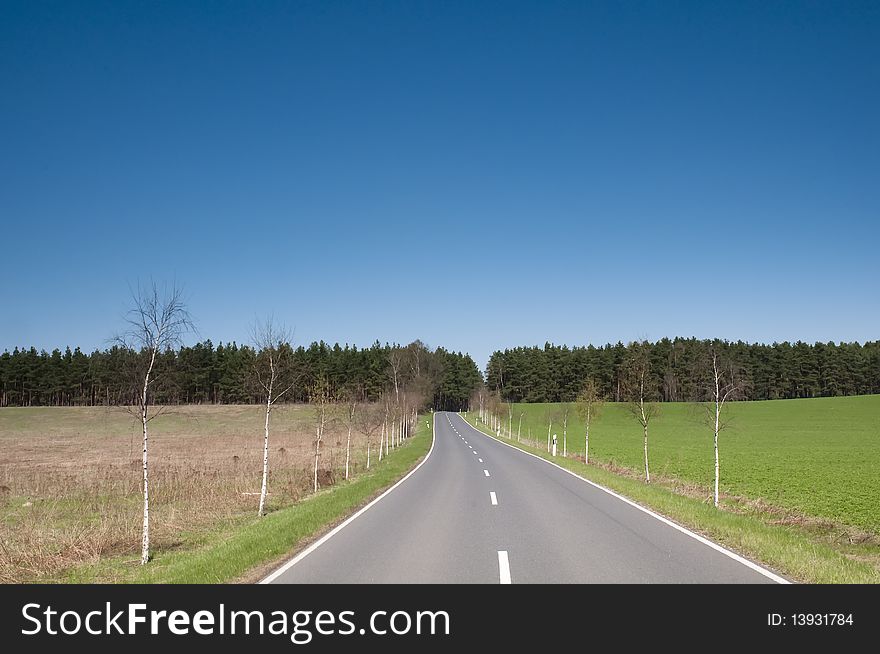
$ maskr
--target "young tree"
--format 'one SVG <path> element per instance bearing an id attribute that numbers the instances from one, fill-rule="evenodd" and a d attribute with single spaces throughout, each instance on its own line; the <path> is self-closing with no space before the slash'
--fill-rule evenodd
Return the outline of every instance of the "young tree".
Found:
<path id="1" fill-rule="evenodd" d="M 630 405 L 630 411 L 643 428 L 644 446 L 645 483 L 650 483 L 648 448 L 649 422 L 659 414 L 659 405 L 654 402 L 654 390 L 652 382 L 650 360 L 650 351 L 647 342 L 631 344 L 631 353 L 625 365 L 623 381 L 623 388 Z"/>
<path id="2" fill-rule="evenodd" d="M 361 389 L 349 388 L 345 390 L 345 403 L 346 419 L 348 431 L 346 445 L 345 468 L 345 480 L 349 480 L 350 471 L 351 449 L 351 441 L 352 433 L 362 394 Z"/>
<path id="3" fill-rule="evenodd" d="M 149 284 L 139 285 L 132 291 L 132 307 L 125 318 L 128 326 L 125 332 L 115 338 L 116 343 L 129 355 L 129 359 L 134 365 L 132 371 L 141 384 L 137 397 L 137 414 L 142 424 L 142 454 L 143 510 L 141 564 L 146 564 L 150 559 L 148 445 L 148 423 L 162 413 L 162 409 L 153 410 L 151 405 L 155 383 L 159 378 L 156 368 L 158 359 L 164 351 L 180 346 L 184 334 L 195 331 L 180 288 L 173 284 L 160 286 L 152 279 Z"/>
<path id="4" fill-rule="evenodd" d="M 379 447 L 378 452 L 379 454 L 378 459 L 379 461 L 388 456 L 390 435 L 389 416 L 391 415 L 393 407 L 393 400 L 390 396 L 389 392 L 386 390 L 381 393 L 379 401 L 380 405 L 381 424 Z"/>
<path id="5" fill-rule="evenodd" d="M 599 386 L 594 379 L 588 378 L 577 397 L 577 409 L 579 414 L 584 421 L 585 425 L 585 445 L 584 462 L 589 464 L 589 440 L 591 421 L 599 416 L 603 402 Z"/>
<path id="6" fill-rule="evenodd" d="M 571 411 L 571 404 L 566 402 L 560 403 L 560 412 L 562 417 L 563 427 L 563 457 L 567 456 L 567 424 L 569 415 Z"/>
<path id="7" fill-rule="evenodd" d="M 383 419 L 382 408 L 377 404 L 364 404 L 357 413 L 356 422 L 358 431 L 366 437 L 367 445 L 366 467 L 369 471 L 371 463 L 371 447 L 373 435 L 381 427 Z"/>
<path id="8" fill-rule="evenodd" d="M 319 376 L 312 386 L 310 393 L 310 400 L 314 406 L 314 413 L 316 433 L 313 478 L 313 487 L 315 493 L 319 489 L 318 473 L 319 462 L 321 455 L 321 446 L 328 419 L 328 413 L 330 406 L 330 399 L 329 384 L 325 376 Z"/>
<path id="9" fill-rule="evenodd" d="M 283 327 L 275 325 L 271 317 L 262 322 L 255 324 L 252 329 L 252 339 L 257 353 L 253 363 L 253 374 L 259 389 L 265 400 L 265 412 L 263 450 L 263 464 L 258 516 L 264 516 L 267 495 L 269 463 L 270 416 L 274 405 L 294 388 L 295 378 L 292 349 L 290 345 L 290 332 Z"/>
<path id="10" fill-rule="evenodd" d="M 709 361 L 707 381 L 709 400 L 706 407 L 708 419 L 713 428 L 714 452 L 714 505 L 717 509 L 719 505 L 719 488 L 720 470 L 719 447 L 719 434 L 728 425 L 722 418 L 722 411 L 727 401 L 740 399 L 745 394 L 747 387 L 743 370 L 732 362 L 729 358 L 719 353 L 717 347 L 713 344 L 708 355 Z"/>
<path id="11" fill-rule="evenodd" d="M 545 412 L 545 417 L 548 423 L 547 440 L 547 451 L 550 452 L 551 450 L 551 438 L 552 424 L 557 413 L 552 407 L 548 407 Z"/>
<path id="12" fill-rule="evenodd" d="M 518 442 L 521 442 L 521 433 L 522 419 L 524 415 L 525 412 L 520 412 L 519 419 L 518 430 L 517 439 L 518 437 Z"/>

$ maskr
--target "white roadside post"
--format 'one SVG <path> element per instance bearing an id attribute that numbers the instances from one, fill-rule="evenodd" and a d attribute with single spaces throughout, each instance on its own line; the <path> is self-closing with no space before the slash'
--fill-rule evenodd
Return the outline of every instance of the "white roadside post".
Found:
<path id="1" fill-rule="evenodd" d="M 555 457 L 557 453 L 557 435 L 553 433 L 552 438 L 552 456 Z"/>

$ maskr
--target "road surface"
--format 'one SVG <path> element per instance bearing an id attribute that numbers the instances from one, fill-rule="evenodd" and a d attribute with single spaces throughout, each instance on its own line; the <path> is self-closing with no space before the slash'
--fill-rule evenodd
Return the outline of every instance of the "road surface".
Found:
<path id="1" fill-rule="evenodd" d="M 705 541 L 563 470 L 482 434 L 455 413 L 435 413 L 434 443 L 428 457 L 408 478 L 332 535 L 269 575 L 263 582 L 282 583 L 769 583 L 785 581 L 765 570 Z"/>

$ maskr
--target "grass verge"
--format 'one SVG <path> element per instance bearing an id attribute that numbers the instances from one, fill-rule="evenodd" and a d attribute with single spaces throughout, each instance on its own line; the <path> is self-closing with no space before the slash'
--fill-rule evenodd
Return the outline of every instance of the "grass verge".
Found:
<path id="1" fill-rule="evenodd" d="M 552 462 L 583 477 L 618 493 L 711 540 L 767 567 L 793 581 L 808 583 L 880 583 L 880 571 L 870 564 L 850 558 L 827 544 L 814 541 L 807 532 L 793 525 L 775 525 L 766 523 L 756 516 L 735 514 L 715 509 L 711 504 L 675 493 L 656 484 L 648 485 L 640 481 L 621 476 L 573 458 L 553 457 L 545 451 L 503 437 L 499 438 L 482 424 L 475 424 L 474 416 L 466 416 L 467 421 L 481 432 L 504 443 Z"/>
<path id="2" fill-rule="evenodd" d="M 401 478 L 425 456 L 431 446 L 433 425 L 423 417 L 415 434 L 368 473 L 363 473 L 350 480 L 306 498 L 289 507 L 274 511 L 261 519 L 256 517 L 238 519 L 207 533 L 202 532 L 193 543 L 184 535 L 181 541 L 188 544 L 177 551 L 162 551 L 146 566 L 138 565 L 130 559 L 116 558 L 74 568 L 61 581 L 73 583 L 90 583 L 106 581 L 121 583 L 225 583 L 238 581 L 253 582 L 294 554 L 298 550 L 337 524 Z"/>

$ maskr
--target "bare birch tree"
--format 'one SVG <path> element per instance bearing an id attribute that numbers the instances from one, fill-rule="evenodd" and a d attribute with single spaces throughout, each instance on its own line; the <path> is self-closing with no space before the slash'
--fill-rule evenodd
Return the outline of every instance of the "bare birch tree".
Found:
<path id="1" fill-rule="evenodd" d="M 265 412 L 263 450 L 263 465 L 258 515 L 265 517 L 269 467 L 270 415 L 275 404 L 295 387 L 295 374 L 293 368 L 293 354 L 290 344 L 291 336 L 288 330 L 282 326 L 275 325 L 271 317 L 260 323 L 255 323 L 252 329 L 252 339 L 257 352 L 253 368 L 254 377 L 259 388 L 265 399 Z"/>
<path id="2" fill-rule="evenodd" d="M 359 410 L 355 419 L 358 431 L 365 436 L 367 445 L 366 469 L 369 470 L 371 465 L 371 448 L 373 436 L 380 429 L 383 419 L 382 408 L 376 404 L 364 404 Z"/>
<path id="3" fill-rule="evenodd" d="M 314 406 L 315 427 L 316 431 L 314 464 L 313 477 L 313 489 L 315 493 L 319 490 L 319 486 L 318 471 L 321 454 L 321 446 L 327 424 L 330 401 L 329 385 L 327 379 L 321 376 L 314 383 L 310 391 L 310 400 Z"/>
<path id="4" fill-rule="evenodd" d="M 344 478 L 348 481 L 350 474 L 351 448 L 352 433 L 354 426 L 355 420 L 360 404 L 362 394 L 360 389 L 348 388 L 345 393 L 345 409 L 347 428 L 347 434 L 345 464 L 345 473 Z"/>
<path id="5" fill-rule="evenodd" d="M 588 378 L 577 397 L 577 409 L 579 414 L 584 421 L 585 425 L 585 445 L 584 460 L 585 464 L 589 463 L 589 440 L 591 423 L 593 419 L 598 417 L 601 411 L 603 402 L 599 386 L 594 379 Z"/>
<path id="6" fill-rule="evenodd" d="M 645 482 L 650 483 L 648 448 L 649 425 L 652 419 L 659 414 L 659 406 L 654 400 L 655 390 L 652 383 L 650 360 L 650 351 L 646 342 L 631 344 L 631 356 L 626 363 L 624 381 L 625 394 L 630 404 L 630 410 L 643 429 Z"/>
<path id="7" fill-rule="evenodd" d="M 551 452 L 551 434 L 553 421 L 557 417 L 558 413 L 552 406 L 548 406 L 545 412 L 545 418 L 548 422 L 547 441 L 547 452 Z"/>
<path id="8" fill-rule="evenodd" d="M 148 459 L 148 444 L 149 440 L 148 423 L 162 413 L 162 407 L 153 409 L 151 403 L 153 386 L 159 377 L 156 367 L 158 357 L 165 351 L 179 346 L 184 335 L 195 330 L 182 294 L 182 289 L 174 284 L 160 286 L 153 280 L 146 284 L 139 284 L 132 292 L 132 307 L 127 314 L 125 320 L 128 326 L 125 332 L 115 338 L 116 343 L 134 355 L 130 358 L 135 362 L 135 374 L 141 383 L 138 398 L 137 412 L 142 428 L 142 462 L 143 500 L 141 564 L 146 564 L 150 559 L 150 493 Z"/>
<path id="9" fill-rule="evenodd" d="M 719 353 L 717 347 L 713 345 L 708 355 L 708 366 L 707 384 L 709 400 L 706 404 L 708 420 L 713 429 L 714 459 L 714 483 L 713 496 L 714 506 L 718 509 L 719 501 L 720 466 L 719 447 L 719 435 L 728 425 L 722 414 L 726 401 L 741 399 L 746 391 L 746 378 L 741 368 L 736 365 L 727 357 Z"/>
<path id="10" fill-rule="evenodd" d="M 567 425 L 569 416 L 571 412 L 571 404 L 567 402 L 560 403 L 560 412 L 562 417 L 563 429 L 563 457 L 567 457 Z"/>

